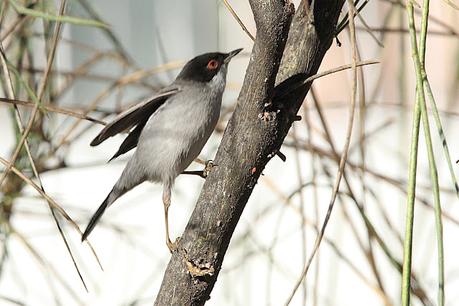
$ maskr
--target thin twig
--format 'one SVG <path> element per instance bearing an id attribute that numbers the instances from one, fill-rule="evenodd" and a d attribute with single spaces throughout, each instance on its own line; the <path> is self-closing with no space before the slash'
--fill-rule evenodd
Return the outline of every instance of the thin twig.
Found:
<path id="1" fill-rule="evenodd" d="M 293 91 L 315 80 L 331 74 L 346 70 L 351 69 L 353 68 L 353 64 L 348 64 L 346 65 L 342 65 L 335 68 L 324 71 L 308 77 L 300 82 L 294 84 L 287 89 L 289 90 L 284 92 L 279 95 L 279 97 L 281 97 L 287 95 L 288 93 Z M 366 61 L 356 62 L 354 66 L 358 67 L 370 65 L 379 64 L 380 62 L 376 60 L 368 60 Z"/>
<path id="2" fill-rule="evenodd" d="M 22 147 L 27 138 L 27 137 L 31 130 L 40 105 L 45 92 L 49 74 L 51 70 L 53 64 L 61 29 L 61 22 L 56 22 L 56 26 L 53 38 L 52 46 L 48 57 L 46 69 L 39 86 L 37 97 L 37 102 L 34 107 L 26 128 L 25 129 L 18 144 L 17 145 L 9 164 L 7 168 L 0 179 L 0 187 L 7 176 L 10 170 L 10 166 L 14 165 L 18 157 Z M 63 0 L 64 5 L 60 7 L 63 9 L 59 12 L 60 16 L 63 15 L 63 11 L 65 8 L 65 0 Z"/>
<path id="3" fill-rule="evenodd" d="M 77 231 L 81 235 L 83 234 L 79 227 L 76 223 L 66 212 L 63 208 L 42 190 L 42 188 L 35 183 L 14 166 L 11 166 L 11 171 L 24 181 L 26 183 L 36 190 L 45 200 L 65 218 Z M 91 244 L 86 240 L 94 255 L 100 267 L 102 268 L 100 261 Z M 3 165 L 8 166 L 9 162 L 1 157 L 0 156 L 0 161 Z"/>
<path id="4" fill-rule="evenodd" d="M 225 5 L 232 15 L 236 20 L 241 27 L 243 31 L 247 34 L 252 41 L 256 40 L 255 39 L 255 38 L 249 31 L 237 14 L 227 0 L 223 0 L 223 1 Z"/>
<path id="5" fill-rule="evenodd" d="M 349 8 L 349 25 L 351 34 L 352 60 L 351 69 L 352 67 L 353 72 L 351 96 L 351 104 L 349 113 L 348 126 L 345 143 L 338 170 L 326 216 L 322 225 L 320 232 L 315 241 L 312 253 L 303 269 L 303 271 L 288 299 L 285 305 L 289 305 L 302 281 L 306 276 L 313 259 L 319 247 L 323 237 L 335 203 L 336 197 L 338 193 L 341 180 L 344 170 L 346 164 L 348 151 L 350 144 L 354 120 L 357 84 L 357 68 L 356 47 L 356 43 L 354 21 L 354 8 L 352 0 L 347 0 Z"/>
<path id="6" fill-rule="evenodd" d="M 51 105 L 47 105 L 43 106 L 45 110 L 50 112 L 62 114 L 73 117 L 86 120 L 103 125 L 106 125 L 106 122 L 86 115 L 81 113 L 75 112 L 75 111 L 63 108 L 56 107 Z M 28 107 L 34 107 L 36 104 L 32 102 L 13 99 L 3 98 L 0 97 L 0 102 Z"/>

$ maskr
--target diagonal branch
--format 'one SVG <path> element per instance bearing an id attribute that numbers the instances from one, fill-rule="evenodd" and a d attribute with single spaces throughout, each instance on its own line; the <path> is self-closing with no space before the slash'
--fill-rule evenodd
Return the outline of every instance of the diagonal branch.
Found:
<path id="1" fill-rule="evenodd" d="M 207 178 L 195 208 L 179 243 L 178 251 L 173 254 L 166 271 L 155 305 L 204 305 L 218 277 L 226 251 L 237 223 L 261 173 L 269 161 L 278 151 L 292 124 L 309 88 L 310 83 L 301 86 L 297 85 L 316 73 L 325 54 L 331 44 L 339 14 L 343 4 L 342 0 L 303 1 L 293 19 L 290 31 L 288 33 L 294 6 L 288 1 L 275 0 L 265 1 L 250 0 L 257 28 L 257 33 L 249 64 L 236 108 L 227 126 L 215 160 L 218 167 L 214 167 Z M 276 79 L 280 85 L 275 89 Z"/>

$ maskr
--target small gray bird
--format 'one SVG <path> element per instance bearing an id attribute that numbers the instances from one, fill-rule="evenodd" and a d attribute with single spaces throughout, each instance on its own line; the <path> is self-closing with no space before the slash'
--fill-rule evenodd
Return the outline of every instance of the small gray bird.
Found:
<path id="1" fill-rule="evenodd" d="M 100 132 L 90 145 L 97 146 L 108 138 L 126 130 L 131 130 L 111 160 L 137 147 L 135 152 L 128 162 L 116 184 L 92 217 L 82 236 L 82 242 L 87 238 L 108 206 L 128 191 L 145 181 L 158 182 L 163 183 L 163 194 L 162 198 L 164 206 L 166 231 L 166 243 L 171 252 L 177 247 L 169 238 L 168 211 L 171 201 L 171 189 L 176 177 L 184 171 L 198 155 L 214 130 L 220 115 L 221 102 L 226 83 L 227 68 L 229 61 L 243 49 L 237 49 L 228 53 L 208 53 L 197 56 L 188 62 L 171 85 L 164 88 L 156 95 L 132 107 L 119 115 Z"/>

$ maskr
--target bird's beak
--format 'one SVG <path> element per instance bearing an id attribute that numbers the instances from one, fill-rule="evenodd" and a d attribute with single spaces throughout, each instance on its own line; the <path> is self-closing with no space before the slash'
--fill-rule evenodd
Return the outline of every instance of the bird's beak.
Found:
<path id="1" fill-rule="evenodd" d="M 243 50 L 244 49 L 240 48 L 235 50 L 234 50 L 228 53 L 227 54 L 225 60 L 224 58 L 224 63 L 229 63 L 232 58 Z"/>

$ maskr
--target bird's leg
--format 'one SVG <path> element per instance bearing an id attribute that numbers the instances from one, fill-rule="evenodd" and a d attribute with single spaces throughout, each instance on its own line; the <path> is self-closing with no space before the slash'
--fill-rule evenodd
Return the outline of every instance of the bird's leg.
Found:
<path id="1" fill-rule="evenodd" d="M 166 236 L 166 243 L 171 253 L 172 253 L 177 249 L 177 245 L 176 242 L 174 243 L 170 240 L 169 229 L 168 214 L 168 210 L 171 203 L 171 185 L 167 183 L 165 185 L 164 183 L 163 194 L 163 201 L 165 218 Z"/>

